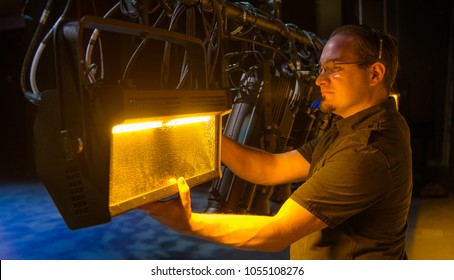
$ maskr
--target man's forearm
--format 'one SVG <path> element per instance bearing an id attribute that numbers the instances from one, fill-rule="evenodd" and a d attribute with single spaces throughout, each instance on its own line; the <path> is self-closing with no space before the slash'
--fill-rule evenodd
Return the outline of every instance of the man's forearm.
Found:
<path id="1" fill-rule="evenodd" d="M 306 178 L 309 171 L 310 165 L 299 152 L 295 150 L 288 152 L 279 154 L 275 154 L 252 147 L 244 146 L 225 136 L 222 139 L 221 158 L 224 164 L 234 173 L 240 177 L 250 182 L 260 185 L 272 185 L 296 182 L 302 181 Z"/>
<path id="2" fill-rule="evenodd" d="M 238 248 L 268 251 L 278 251 L 282 250 L 297 240 L 315 231 L 325 228 L 326 224 L 296 202 L 290 198 L 283 204 L 276 215 L 272 216 L 243 215 L 231 214 L 220 214 L 192 213 L 191 206 L 190 189 L 183 178 L 178 178 L 179 197 L 168 200 L 151 203 L 142 207 L 152 217 L 162 224 L 182 233 L 202 238 L 226 245 Z"/>
<path id="3" fill-rule="evenodd" d="M 286 240 L 282 235 L 285 225 L 279 226 L 279 222 L 275 217 L 268 216 L 217 214 L 213 214 L 193 213 L 191 219 L 191 230 L 183 233 L 202 238 L 222 244 L 237 248 L 254 250 L 271 251 L 275 252 L 283 250 L 289 245 Z"/>
<path id="4" fill-rule="evenodd" d="M 267 176 L 266 168 L 272 164 L 272 154 L 255 148 L 242 145 L 227 137 L 223 136 L 222 142 L 221 155 L 222 162 L 229 167 L 231 171 L 240 177 L 250 182 L 258 184 L 263 184 L 267 181 L 266 174 Z"/>

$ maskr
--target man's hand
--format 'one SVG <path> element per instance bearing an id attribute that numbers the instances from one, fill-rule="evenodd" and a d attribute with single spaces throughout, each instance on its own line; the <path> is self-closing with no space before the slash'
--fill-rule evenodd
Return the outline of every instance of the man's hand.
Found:
<path id="1" fill-rule="evenodd" d="M 191 205 L 190 192 L 189 187 L 183 177 L 179 177 L 177 182 L 179 191 L 179 196 L 173 199 L 166 201 L 161 201 L 150 203 L 139 208 L 149 213 L 147 214 L 162 224 L 168 227 L 177 231 L 183 232 L 187 232 L 191 229 L 190 225 L 190 221 L 192 212 Z"/>

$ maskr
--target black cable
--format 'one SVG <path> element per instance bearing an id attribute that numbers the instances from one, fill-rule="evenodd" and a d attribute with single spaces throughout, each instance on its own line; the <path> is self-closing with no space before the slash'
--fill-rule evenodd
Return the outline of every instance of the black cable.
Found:
<path id="1" fill-rule="evenodd" d="M 269 49 L 283 57 L 287 62 L 289 62 L 291 61 L 283 52 L 276 48 L 260 42 L 245 38 L 241 37 L 234 36 L 230 36 L 230 38 L 236 40 L 240 41 L 244 41 L 253 44 L 258 45 L 265 48 Z"/>
<path id="2" fill-rule="evenodd" d="M 170 58 L 171 48 L 171 44 L 170 42 L 166 42 L 165 44 L 163 57 L 161 69 L 162 69 L 161 76 L 161 88 L 167 88 L 167 85 L 169 77 Z M 186 9 L 185 5 L 180 4 L 180 2 L 177 2 L 176 7 L 172 16 L 169 28 L 167 29 L 170 31 L 174 31 L 174 30 L 179 19 L 183 13 Z"/>
<path id="3" fill-rule="evenodd" d="M 143 39 L 139 45 L 131 56 L 123 72 L 123 80 L 129 79 L 128 78 L 131 70 L 136 61 L 139 56 L 139 55 L 144 49 L 150 40 L 151 39 L 145 38 L 147 39 Z M 166 11 L 162 10 L 158 18 L 153 25 L 153 27 L 155 27 L 162 22 L 166 15 Z"/>

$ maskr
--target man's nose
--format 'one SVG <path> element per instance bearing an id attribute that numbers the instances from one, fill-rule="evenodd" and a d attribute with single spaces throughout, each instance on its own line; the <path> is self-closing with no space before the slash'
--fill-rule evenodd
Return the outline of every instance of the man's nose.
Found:
<path id="1" fill-rule="evenodd" d="M 318 76 L 317 77 L 315 83 L 318 87 L 319 86 L 323 84 L 326 84 L 329 80 L 329 74 L 328 76 L 325 70 L 322 70 Z"/>

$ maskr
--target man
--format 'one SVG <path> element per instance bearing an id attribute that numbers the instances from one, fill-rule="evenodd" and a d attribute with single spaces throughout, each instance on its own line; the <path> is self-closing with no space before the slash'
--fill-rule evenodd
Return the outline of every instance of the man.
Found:
<path id="1" fill-rule="evenodd" d="M 392 37 L 378 32 L 367 26 L 348 25 L 340 27 L 333 31 L 322 52 L 316 83 L 320 87 L 322 95 L 321 109 L 338 115 L 342 117 L 321 137 L 296 150 L 280 154 L 273 154 L 239 144 L 224 136 L 222 144 L 222 161 L 238 176 L 260 185 L 273 185 L 291 182 L 305 181 L 282 206 L 275 216 L 264 216 L 196 213 L 191 212 L 189 188 L 182 177 L 178 181 L 180 197 L 166 202 L 157 202 L 142 207 L 155 219 L 167 226 L 183 233 L 239 248 L 272 251 L 280 251 L 290 245 L 290 259 L 406 259 L 405 242 L 407 219 L 411 198 L 411 156 L 409 128 L 397 109 L 394 100 L 389 97 L 397 71 L 397 49 Z"/>

